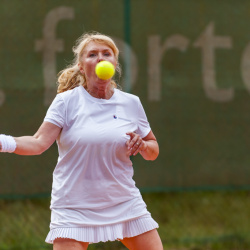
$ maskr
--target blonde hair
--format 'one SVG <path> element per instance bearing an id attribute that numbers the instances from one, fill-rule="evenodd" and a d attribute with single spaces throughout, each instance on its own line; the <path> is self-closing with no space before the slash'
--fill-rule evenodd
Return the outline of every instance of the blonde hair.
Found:
<path id="1" fill-rule="evenodd" d="M 87 45 L 92 41 L 104 44 L 110 47 L 114 53 L 117 63 L 116 70 L 119 75 L 121 74 L 121 69 L 119 63 L 118 64 L 119 51 L 114 42 L 109 36 L 104 35 L 97 32 L 94 32 L 90 33 L 86 33 L 82 35 L 78 40 L 77 38 L 76 44 L 73 48 L 74 58 L 73 63 L 70 65 L 65 69 L 59 72 L 58 77 L 58 83 L 57 81 L 58 86 L 57 93 L 61 93 L 74 88 L 81 85 L 85 87 L 86 89 L 87 84 L 85 75 L 83 75 L 80 71 L 78 64 L 81 62 L 81 58 Z M 117 88 L 117 85 L 113 79 L 111 81 L 111 85 L 115 88 Z"/>

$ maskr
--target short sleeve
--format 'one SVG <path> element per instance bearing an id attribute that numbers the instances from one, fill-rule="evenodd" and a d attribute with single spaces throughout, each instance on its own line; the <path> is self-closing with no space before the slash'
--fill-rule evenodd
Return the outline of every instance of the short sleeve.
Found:
<path id="1" fill-rule="evenodd" d="M 65 120 L 65 105 L 63 100 L 61 96 L 59 95 L 58 94 L 55 98 L 47 111 L 46 115 L 44 119 L 44 121 L 46 121 L 54 124 L 61 128 L 64 126 Z"/>
<path id="2" fill-rule="evenodd" d="M 151 130 L 150 125 L 147 118 L 146 114 L 139 98 L 138 99 L 138 128 L 136 132 L 143 138 L 146 137 Z"/>

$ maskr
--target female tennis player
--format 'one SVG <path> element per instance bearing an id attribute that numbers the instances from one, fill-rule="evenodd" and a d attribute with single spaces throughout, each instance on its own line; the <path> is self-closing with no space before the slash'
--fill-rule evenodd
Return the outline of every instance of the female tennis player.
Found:
<path id="1" fill-rule="evenodd" d="M 159 153 L 158 143 L 151 129 L 142 105 L 137 96 L 119 90 L 113 79 L 103 80 L 98 78 L 95 72 L 95 67 L 97 63 L 104 60 L 112 63 L 118 72 L 120 72 L 118 60 L 119 51 L 111 37 L 97 33 L 87 33 L 80 37 L 73 48 L 75 57 L 74 63 L 59 73 L 58 84 L 58 93 L 48 110 L 44 120 L 37 132 L 32 136 L 14 137 L 7 135 L 0 135 L 0 151 L 24 155 L 38 155 L 48 149 L 56 140 L 59 152 L 58 162 L 53 173 L 53 181 L 51 199 L 51 218 L 50 229 L 45 242 L 53 244 L 53 250 L 87 249 L 89 244 L 93 243 L 120 240 L 128 249 L 145 250 L 163 250 L 162 242 L 157 231 L 158 225 L 147 210 L 146 205 L 133 179 L 133 168 L 130 156 L 140 154 L 145 160 L 155 160 Z"/>

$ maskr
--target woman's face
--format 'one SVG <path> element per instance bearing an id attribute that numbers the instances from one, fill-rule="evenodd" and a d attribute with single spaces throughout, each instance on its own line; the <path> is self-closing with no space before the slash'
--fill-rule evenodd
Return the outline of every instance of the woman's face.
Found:
<path id="1" fill-rule="evenodd" d="M 116 67 L 117 62 L 113 51 L 109 46 L 102 43 L 91 41 L 85 48 L 83 53 L 82 58 L 80 58 L 81 63 L 79 65 L 80 72 L 86 76 L 87 84 L 100 83 L 109 83 L 110 79 L 106 80 L 102 80 L 98 78 L 95 72 L 95 68 L 97 63 L 101 61 L 108 61 L 110 62 Z"/>

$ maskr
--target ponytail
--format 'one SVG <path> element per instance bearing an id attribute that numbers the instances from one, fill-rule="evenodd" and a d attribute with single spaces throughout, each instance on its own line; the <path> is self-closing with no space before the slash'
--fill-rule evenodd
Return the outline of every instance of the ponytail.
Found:
<path id="1" fill-rule="evenodd" d="M 73 65 L 75 66 L 70 66 L 60 72 L 59 71 L 58 84 L 57 82 L 58 86 L 57 93 L 61 93 L 79 86 L 82 85 L 86 84 L 86 81 L 85 76 L 83 76 L 79 70 L 78 65 Z"/>

